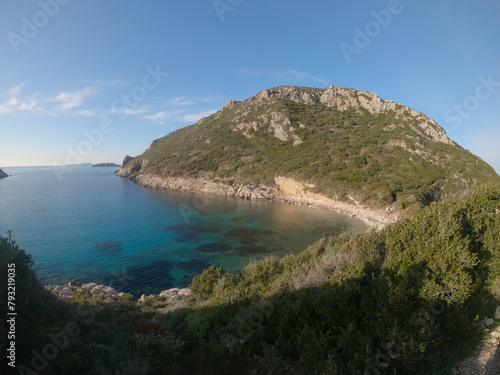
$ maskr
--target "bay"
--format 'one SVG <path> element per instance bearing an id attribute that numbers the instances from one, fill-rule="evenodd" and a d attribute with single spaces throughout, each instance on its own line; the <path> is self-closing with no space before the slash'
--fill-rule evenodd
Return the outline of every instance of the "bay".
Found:
<path id="1" fill-rule="evenodd" d="M 94 168 L 87 165 L 61 169 L 46 167 L 21 167 L 1 168 L 12 177 L 0 179 L 0 234 L 5 235 L 10 229 L 18 245 L 33 256 L 37 273 L 44 284 L 61 284 L 70 280 L 103 283 L 137 296 L 143 293 L 154 293 L 167 288 L 188 286 L 193 276 L 211 265 L 221 265 L 229 272 L 239 272 L 252 260 L 271 255 L 281 256 L 299 252 L 324 235 L 335 235 L 344 231 L 361 232 L 367 228 L 359 219 L 329 211 L 276 202 L 244 200 L 236 198 L 156 190 L 141 187 L 128 180 L 114 175 L 115 168 Z"/>

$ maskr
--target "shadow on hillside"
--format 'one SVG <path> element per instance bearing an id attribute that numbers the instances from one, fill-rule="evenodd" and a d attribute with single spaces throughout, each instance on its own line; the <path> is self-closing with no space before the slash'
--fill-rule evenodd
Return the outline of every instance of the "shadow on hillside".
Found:
<path id="1" fill-rule="evenodd" d="M 426 265 L 422 263 L 413 266 L 405 273 L 391 274 L 379 273 L 377 268 L 366 268 L 364 277 L 345 279 L 340 283 L 330 284 L 316 280 L 313 274 L 302 280 L 302 288 L 277 294 L 261 299 L 257 297 L 240 299 L 235 302 L 207 306 L 195 309 L 181 308 L 164 314 L 146 307 L 139 311 L 117 304 L 98 306 L 64 303 L 67 315 L 49 327 L 43 328 L 21 362 L 29 366 L 32 361 L 32 348 L 43 355 L 52 355 L 46 346 L 54 344 L 54 335 L 60 337 L 69 324 L 78 328 L 78 333 L 68 341 L 48 363 L 42 373 L 59 374 L 71 373 L 88 374 L 140 375 L 187 374 L 191 375 L 250 374 L 435 374 L 449 362 L 458 356 L 467 337 L 467 316 L 461 308 L 438 301 L 428 301 L 418 298 Z M 29 314 L 35 323 L 36 314 Z"/>
<path id="2" fill-rule="evenodd" d="M 459 306 L 448 305 L 441 300 L 428 301 L 417 298 L 418 292 L 422 285 L 419 277 L 426 264 L 412 266 L 405 275 L 384 275 L 345 280 L 339 285 L 312 286 L 271 296 L 251 303 L 247 301 L 201 308 L 187 313 L 184 320 L 172 327 L 190 342 L 179 359 L 186 374 L 311 374 L 315 373 L 336 374 L 371 374 L 381 373 L 414 374 L 434 374 L 458 357 L 470 332 L 467 323 L 468 316 Z M 168 324 L 170 314 L 166 314 L 161 320 Z"/>

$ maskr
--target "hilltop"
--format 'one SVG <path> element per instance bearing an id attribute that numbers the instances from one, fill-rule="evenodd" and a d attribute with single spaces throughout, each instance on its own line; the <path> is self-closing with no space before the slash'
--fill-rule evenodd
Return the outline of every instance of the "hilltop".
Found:
<path id="1" fill-rule="evenodd" d="M 455 196 L 474 184 L 489 181 L 500 181 L 499 177 L 489 165 L 451 140 L 437 123 L 422 113 L 391 101 L 387 101 L 370 92 L 331 86 L 323 89 L 284 86 L 265 90 L 242 102 L 228 101 L 222 109 L 192 125 L 173 132 L 153 142 L 143 154 L 133 158 L 127 156 L 117 174 L 131 179 L 143 186 L 237 196 L 244 198 L 279 200 L 330 208 L 357 215 L 373 226 L 381 226 L 432 202 Z"/>

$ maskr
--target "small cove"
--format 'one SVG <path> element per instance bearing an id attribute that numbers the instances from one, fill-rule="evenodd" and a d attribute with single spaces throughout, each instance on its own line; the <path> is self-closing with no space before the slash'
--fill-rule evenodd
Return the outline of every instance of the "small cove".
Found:
<path id="1" fill-rule="evenodd" d="M 52 167 L 20 167 L 2 169 L 13 177 L 0 180 L 0 233 L 4 235 L 11 229 L 17 243 L 33 256 L 38 274 L 44 284 L 60 284 L 70 280 L 103 283 L 133 294 L 154 293 L 164 289 L 187 286 L 192 277 L 210 265 L 221 265 L 230 272 L 238 272 L 252 260 L 271 255 L 281 256 L 300 251 L 324 235 L 335 235 L 344 231 L 359 232 L 366 230 L 366 225 L 357 219 L 331 211 L 309 208 L 286 203 L 244 200 L 236 198 L 156 190 L 141 187 L 128 180 L 114 176 L 114 168 L 75 167 L 66 170 L 59 180 Z"/>

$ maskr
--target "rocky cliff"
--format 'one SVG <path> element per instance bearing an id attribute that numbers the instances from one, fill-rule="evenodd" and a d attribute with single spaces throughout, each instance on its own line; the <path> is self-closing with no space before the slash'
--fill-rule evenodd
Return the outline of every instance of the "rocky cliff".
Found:
<path id="1" fill-rule="evenodd" d="M 0 169 L 0 178 L 4 178 L 9 176 L 4 172 L 4 171 Z"/>

